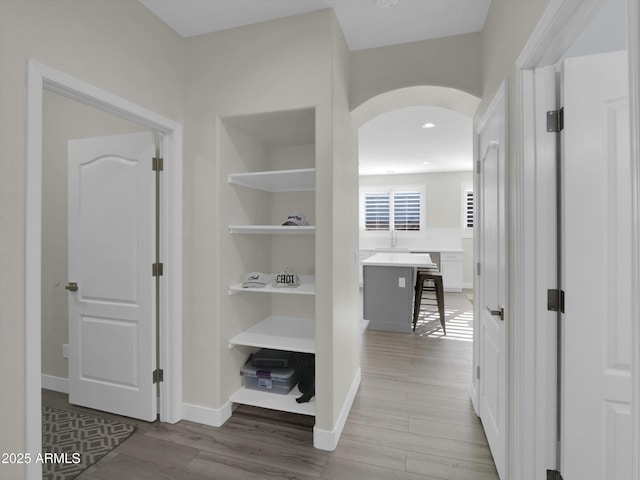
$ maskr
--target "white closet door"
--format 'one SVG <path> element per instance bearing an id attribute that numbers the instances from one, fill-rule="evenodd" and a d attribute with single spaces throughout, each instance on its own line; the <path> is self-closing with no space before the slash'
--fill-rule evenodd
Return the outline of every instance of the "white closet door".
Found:
<path id="1" fill-rule="evenodd" d="M 563 146 L 563 240 L 565 308 L 563 338 L 561 472 L 565 480 L 602 479 L 631 479 L 631 296 L 639 293 L 631 291 L 631 191 L 627 59 L 625 51 L 598 55 L 566 59 L 563 71 L 564 114 Z"/>
<path id="2" fill-rule="evenodd" d="M 503 86 L 495 98 L 478 130 L 478 145 L 480 156 L 478 183 L 478 204 L 480 241 L 479 252 L 480 271 L 478 292 L 479 296 L 478 340 L 479 358 L 478 410 L 500 479 L 506 479 L 508 450 L 507 329 L 508 313 L 505 309 L 507 297 L 506 202 L 506 90 Z"/>
<path id="3" fill-rule="evenodd" d="M 157 402 L 152 377 L 155 364 L 155 292 L 152 271 L 155 243 L 155 215 L 154 178 L 151 166 L 154 148 L 151 133 L 132 134 L 69 141 L 68 155 L 69 267 L 69 282 L 77 283 L 77 291 L 69 290 L 69 379 L 70 403 L 150 421 L 156 420 Z"/>

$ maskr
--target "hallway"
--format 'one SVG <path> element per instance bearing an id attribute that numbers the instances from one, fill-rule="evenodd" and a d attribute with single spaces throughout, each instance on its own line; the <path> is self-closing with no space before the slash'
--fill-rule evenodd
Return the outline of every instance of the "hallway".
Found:
<path id="1" fill-rule="evenodd" d="M 437 315 L 421 316 L 414 334 L 406 334 L 368 331 L 364 338 L 362 357 L 362 382 L 335 456 L 354 445 L 349 459 L 420 475 L 399 478 L 478 479 L 498 479 L 480 422 L 475 414 L 469 398 L 472 364 L 473 308 L 464 294 L 445 293 L 445 305 L 447 335 L 443 337 Z M 385 473 L 366 470 L 368 478 L 385 478 Z M 355 457 L 356 447 L 365 452 L 362 458 Z M 386 478 L 396 478 L 387 471 Z"/>

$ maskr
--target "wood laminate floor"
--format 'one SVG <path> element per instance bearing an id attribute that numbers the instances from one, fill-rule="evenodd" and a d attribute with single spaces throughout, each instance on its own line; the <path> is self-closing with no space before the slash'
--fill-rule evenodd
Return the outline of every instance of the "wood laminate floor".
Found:
<path id="1" fill-rule="evenodd" d="M 362 358 L 362 382 L 337 448 L 333 453 L 313 449 L 313 418 L 243 406 L 238 407 L 224 426 L 217 428 L 184 421 L 174 425 L 139 422 L 118 418 L 122 421 L 138 424 L 135 434 L 80 476 L 78 480 L 214 480 L 256 479 L 391 480 L 494 480 L 498 478 L 480 421 L 475 415 L 469 399 L 472 364 L 472 306 L 463 294 L 446 294 L 447 335 L 443 336 L 436 318 L 422 317 L 415 333 L 407 334 L 367 331 L 364 335 Z M 69 405 L 66 394 L 44 391 L 42 404 L 81 411 L 87 410 Z"/>

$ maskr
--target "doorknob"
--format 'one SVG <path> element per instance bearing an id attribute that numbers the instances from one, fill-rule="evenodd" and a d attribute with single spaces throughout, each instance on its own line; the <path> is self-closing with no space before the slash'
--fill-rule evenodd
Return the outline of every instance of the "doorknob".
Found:
<path id="1" fill-rule="evenodd" d="M 78 291 L 78 284 L 75 282 L 69 282 L 68 285 L 65 286 L 65 289 L 69 290 L 70 292 L 74 292 Z"/>
<path id="2" fill-rule="evenodd" d="M 487 311 L 493 316 L 499 316 L 500 320 L 504 321 L 504 307 L 499 305 L 498 309 L 493 310 L 489 307 L 487 307 Z"/>

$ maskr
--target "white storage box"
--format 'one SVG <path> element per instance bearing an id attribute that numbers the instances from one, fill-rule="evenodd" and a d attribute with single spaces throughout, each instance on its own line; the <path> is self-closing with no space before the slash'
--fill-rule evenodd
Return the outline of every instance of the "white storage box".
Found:
<path id="1" fill-rule="evenodd" d="M 281 394 L 287 395 L 297 383 L 295 373 L 293 368 L 257 367 L 252 366 L 250 360 L 241 368 L 241 374 L 244 378 L 245 387 L 249 389 Z"/>

